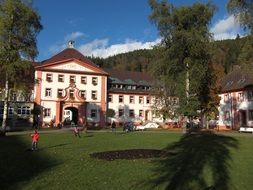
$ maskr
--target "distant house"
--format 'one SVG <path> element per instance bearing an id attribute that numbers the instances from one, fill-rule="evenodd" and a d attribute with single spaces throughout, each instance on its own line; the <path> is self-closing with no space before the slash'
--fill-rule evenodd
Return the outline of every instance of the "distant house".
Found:
<path id="1" fill-rule="evenodd" d="M 253 127 L 253 74 L 248 70 L 240 68 L 242 67 L 237 66 L 232 72 L 225 76 L 222 82 L 222 91 L 219 96 L 221 97 L 219 109 L 219 118 L 218 127 L 221 129 L 231 129 L 236 130 L 242 127 Z"/>

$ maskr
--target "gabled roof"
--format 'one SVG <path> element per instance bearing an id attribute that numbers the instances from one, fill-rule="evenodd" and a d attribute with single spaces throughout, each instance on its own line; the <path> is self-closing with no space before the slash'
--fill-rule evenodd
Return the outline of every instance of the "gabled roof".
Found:
<path id="1" fill-rule="evenodd" d="M 231 72 L 224 77 L 221 84 L 222 88 L 222 92 L 229 92 L 242 90 L 248 86 L 253 86 L 253 76 L 251 71 L 253 71 L 253 65 L 249 66 L 248 65 L 247 69 L 244 69 L 238 66 Z"/>
<path id="2" fill-rule="evenodd" d="M 73 48 L 66 48 L 66 49 L 57 54 L 50 58 L 41 62 L 41 64 L 45 64 L 57 62 L 70 59 L 76 59 L 80 61 L 85 62 L 94 66 L 99 67 L 96 65 L 88 59 L 81 53 L 77 50 Z"/>
<path id="3" fill-rule="evenodd" d="M 64 50 L 50 58 L 39 63 L 40 62 L 33 63 L 36 69 L 47 68 L 48 68 L 51 66 L 72 61 L 75 61 L 77 64 L 82 65 L 87 67 L 87 66 L 100 73 L 102 73 L 108 75 L 104 70 L 92 62 L 88 59 L 81 53 L 77 50 L 73 48 L 68 48 Z"/>

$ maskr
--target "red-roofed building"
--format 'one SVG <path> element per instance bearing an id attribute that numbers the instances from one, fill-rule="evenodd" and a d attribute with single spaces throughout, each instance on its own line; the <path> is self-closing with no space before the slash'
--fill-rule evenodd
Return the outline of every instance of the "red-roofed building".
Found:
<path id="1" fill-rule="evenodd" d="M 35 70 L 35 80 L 38 81 L 35 85 L 34 94 L 34 99 L 37 106 L 43 111 L 39 117 L 39 121 L 43 126 L 53 121 L 56 125 L 60 122 L 71 120 L 80 125 L 86 122 L 95 125 L 104 126 L 106 121 L 106 113 L 108 109 L 112 109 L 116 112 L 115 119 L 119 122 L 132 121 L 136 122 L 139 121 L 152 120 L 151 103 L 151 97 L 149 96 L 152 79 L 149 75 L 138 72 L 132 72 L 116 70 L 103 69 L 94 64 L 72 46 L 74 44 L 68 44 L 71 46 L 47 60 L 34 64 Z"/>
<path id="2" fill-rule="evenodd" d="M 218 127 L 221 129 L 231 129 L 236 130 L 242 127 L 253 127 L 253 74 L 250 69 L 246 70 L 238 66 L 237 65 L 232 72 L 225 76 L 223 80 L 221 85 L 222 87 L 222 91 L 220 95 L 221 99 L 219 109 L 219 118 Z"/>

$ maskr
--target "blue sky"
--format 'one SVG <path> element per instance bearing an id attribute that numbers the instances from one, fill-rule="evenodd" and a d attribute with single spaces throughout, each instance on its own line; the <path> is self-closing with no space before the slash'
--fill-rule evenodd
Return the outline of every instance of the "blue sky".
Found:
<path id="1" fill-rule="evenodd" d="M 39 54 L 36 60 L 40 61 L 47 59 L 67 47 L 67 43 L 70 39 L 75 41 L 75 48 L 85 55 L 89 55 L 104 57 L 137 49 L 149 48 L 158 43 L 160 39 L 159 34 L 156 28 L 147 18 L 151 12 L 150 8 L 148 4 L 148 0 L 65 0 L 34 0 L 34 6 L 41 17 L 41 21 L 44 28 L 39 34 L 37 39 Z M 234 38 L 237 33 L 241 33 L 239 26 L 235 21 L 234 17 L 226 15 L 226 0 L 213 0 L 218 9 L 214 16 L 209 30 L 214 33 L 214 39 L 221 39 Z M 191 0 L 170 0 L 170 2 L 177 6 L 184 5 L 189 5 L 197 1 Z M 207 0 L 201 0 L 198 2 L 207 2 Z"/>

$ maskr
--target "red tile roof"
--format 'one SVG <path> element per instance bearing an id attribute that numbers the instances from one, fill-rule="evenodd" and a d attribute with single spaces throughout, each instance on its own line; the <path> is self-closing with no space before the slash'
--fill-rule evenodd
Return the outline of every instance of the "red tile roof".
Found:
<path id="1" fill-rule="evenodd" d="M 249 86 L 253 85 L 253 76 L 251 71 L 250 73 L 250 68 L 244 69 L 240 67 L 237 66 L 235 69 L 224 77 L 221 84 L 222 88 L 222 93 L 227 92 L 237 91 L 245 89 L 248 85 Z M 253 67 L 252 68 L 253 70 Z"/>
<path id="2" fill-rule="evenodd" d="M 99 67 L 84 56 L 84 55 L 77 50 L 73 48 L 68 48 L 64 50 L 50 58 L 41 62 L 41 64 L 45 64 L 57 62 L 66 60 L 71 59 L 76 59 L 89 64 L 96 67 Z"/>
<path id="3" fill-rule="evenodd" d="M 113 69 L 109 69 L 103 68 L 109 75 L 110 77 L 118 79 L 121 81 L 129 80 L 129 79 L 137 83 L 144 81 L 149 82 L 150 85 L 152 85 L 151 83 L 155 80 L 147 73 L 139 72 L 129 71 Z"/>

